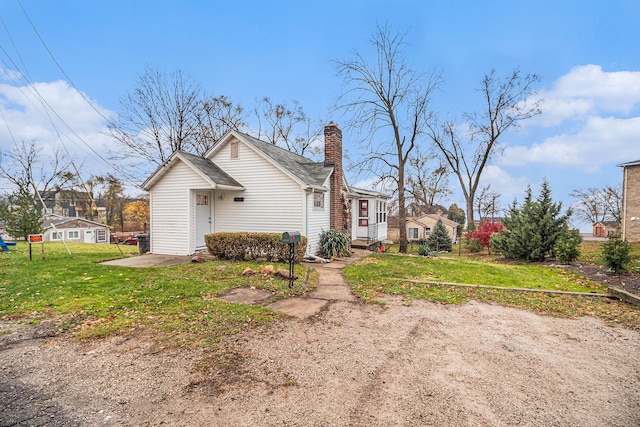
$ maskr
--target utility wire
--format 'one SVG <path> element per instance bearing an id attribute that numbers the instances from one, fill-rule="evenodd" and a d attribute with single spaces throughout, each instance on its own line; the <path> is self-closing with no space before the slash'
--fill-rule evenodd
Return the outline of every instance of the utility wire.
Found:
<path id="1" fill-rule="evenodd" d="M 41 196 L 40 192 L 38 191 L 34 181 L 31 176 L 29 182 L 33 189 L 40 202 L 43 209 L 46 208 L 44 201 Z M 8 122 L 1 108 L 0 112 L 9 132 L 9 134 L 15 146 L 17 142 L 12 132 Z M 62 242 L 69 255 L 72 254 L 63 237 Z M 56 232 L 56 233 L 60 233 L 56 226 L 52 220 L 51 225 Z"/>

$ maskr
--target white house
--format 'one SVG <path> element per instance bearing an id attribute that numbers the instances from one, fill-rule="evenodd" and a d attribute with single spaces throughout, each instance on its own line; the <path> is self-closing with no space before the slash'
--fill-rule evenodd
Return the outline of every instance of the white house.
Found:
<path id="1" fill-rule="evenodd" d="M 206 248 L 204 235 L 217 232 L 271 232 L 298 231 L 308 239 L 307 254 L 316 254 L 321 232 L 331 228 L 348 233 L 354 239 L 368 242 L 386 240 L 387 201 L 389 196 L 348 186 L 342 170 L 342 134 L 337 125 L 331 123 L 325 127 L 325 162 L 316 162 L 238 131 L 229 131 L 203 156 L 177 151 L 143 183 L 142 187 L 149 192 L 151 221 L 151 252 L 159 254 L 189 255 Z"/>
<path id="2" fill-rule="evenodd" d="M 43 230 L 43 241 L 61 241 L 72 242 L 95 243 L 110 243 L 110 232 L 107 226 L 100 223 L 81 218 L 60 216 L 55 214 L 49 214 L 44 217 L 42 226 Z"/>

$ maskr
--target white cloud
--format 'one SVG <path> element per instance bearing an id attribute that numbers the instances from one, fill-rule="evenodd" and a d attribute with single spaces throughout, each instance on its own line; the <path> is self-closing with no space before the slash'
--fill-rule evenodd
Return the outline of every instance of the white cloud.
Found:
<path id="1" fill-rule="evenodd" d="M 114 114 L 92 102 L 100 112 L 95 111 L 78 91 L 63 81 L 55 81 L 19 86 L 8 84 L 0 84 L 0 146 L 1 151 L 9 150 L 13 144 L 13 139 L 34 142 L 41 148 L 43 158 L 57 149 L 62 150 L 66 147 L 75 162 L 86 165 L 87 175 L 101 173 L 109 167 L 92 150 L 102 153 L 106 152 L 105 148 L 111 144 L 111 140 L 105 133 L 105 118 Z M 44 99 L 45 105 L 40 101 Z"/>
<path id="2" fill-rule="evenodd" d="M 603 115 L 614 114 L 629 115 L 640 103 L 640 71 L 628 71 L 606 72 L 599 65 L 584 65 L 575 67 L 567 74 L 559 78 L 554 84 L 552 89 L 540 91 L 537 96 L 542 99 L 542 114 L 528 122 L 527 125 L 557 126 L 567 119 L 575 120 L 594 115 Z"/>
<path id="3" fill-rule="evenodd" d="M 496 165 L 488 165 L 484 170 L 481 183 L 480 188 L 490 185 L 492 190 L 500 194 L 502 203 L 507 204 L 511 202 L 515 197 L 522 195 L 531 183 L 527 177 L 513 177 L 503 169 Z"/>
<path id="4" fill-rule="evenodd" d="M 543 142 L 533 144 L 529 146 L 507 146 L 498 161 L 500 165 L 517 167 L 532 163 L 542 163 L 559 166 L 578 166 L 590 171 L 596 170 L 607 163 L 634 160 L 640 157 L 640 117 L 625 119 L 613 117 L 590 117 L 585 121 L 584 126 L 574 133 L 566 132 L 547 137 Z"/>
<path id="5" fill-rule="evenodd" d="M 2 68 L 1 66 L 0 68 L 0 80 L 6 81 L 15 82 L 19 81 L 22 77 L 22 74 L 19 72 Z"/>

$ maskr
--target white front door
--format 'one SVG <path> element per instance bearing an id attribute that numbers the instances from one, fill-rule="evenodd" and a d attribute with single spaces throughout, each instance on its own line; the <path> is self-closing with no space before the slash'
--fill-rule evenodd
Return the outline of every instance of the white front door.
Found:
<path id="1" fill-rule="evenodd" d="M 93 230 L 86 230 L 84 236 L 84 242 L 87 243 L 94 243 L 95 241 L 94 237 L 93 233 L 94 234 Z"/>
<path id="2" fill-rule="evenodd" d="M 195 244 L 197 248 L 205 248 L 205 240 L 204 236 L 211 233 L 212 229 L 212 199 L 210 191 L 196 191 L 195 195 L 196 213 Z"/>
<path id="3" fill-rule="evenodd" d="M 358 221 L 357 232 L 357 238 L 363 239 L 367 239 L 368 234 L 369 218 L 369 201 L 360 199 L 357 204 Z"/>

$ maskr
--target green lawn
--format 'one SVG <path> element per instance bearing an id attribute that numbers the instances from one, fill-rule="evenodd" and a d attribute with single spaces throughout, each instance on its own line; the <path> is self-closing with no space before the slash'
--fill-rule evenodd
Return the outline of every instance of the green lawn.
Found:
<path id="1" fill-rule="evenodd" d="M 146 328 L 161 332 L 175 343 L 218 341 L 222 335 L 235 333 L 249 324 L 269 322 L 276 314 L 268 308 L 223 302 L 214 295 L 237 286 L 250 286 L 271 291 L 275 298 L 303 293 L 303 280 L 299 280 L 291 291 L 287 282 L 279 278 L 241 277 L 241 273 L 246 267 L 259 268 L 256 264 L 245 262 L 208 261 L 202 264 L 197 263 L 157 268 L 132 268 L 101 265 L 97 262 L 123 257 L 115 245 L 70 244 L 71 256 L 60 243 L 45 243 L 46 259 L 41 260 L 39 247 L 35 246 L 33 261 L 29 261 L 28 244 L 21 243 L 9 253 L 0 253 L 0 318 L 21 318 L 31 322 L 37 322 L 54 317 L 62 330 L 71 330 L 80 337 L 94 337 Z M 121 246 L 126 256 L 136 255 L 137 247 Z M 307 273 L 303 266 L 296 266 L 296 274 L 303 279 Z M 313 274 L 310 286 L 317 280 Z M 283 264 L 274 267 L 289 268 Z M 225 269 L 215 268 L 224 265 Z"/>
<path id="2" fill-rule="evenodd" d="M 422 299 L 441 303 L 458 304 L 472 299 L 482 301 L 493 302 L 508 306 L 530 309 L 540 313 L 569 317 L 592 315 L 614 323 L 621 323 L 632 328 L 640 328 L 640 310 L 633 306 L 604 298 L 519 292 L 506 290 L 474 288 L 411 282 L 409 280 L 485 285 L 509 288 L 525 288 L 592 293 L 605 293 L 605 287 L 580 277 L 569 271 L 532 264 L 498 264 L 488 257 L 481 261 L 453 255 L 443 255 L 436 258 L 428 258 L 390 254 L 374 254 L 344 269 L 345 277 L 355 293 L 366 301 L 376 301 L 384 295 L 397 295 L 407 299 Z"/>
<path id="3" fill-rule="evenodd" d="M 581 246 L 581 255 L 577 262 L 604 265 L 604 262 L 602 258 L 602 250 L 603 242 L 583 242 Z M 631 253 L 632 262 L 629 269 L 632 271 L 640 272 L 640 243 L 631 244 Z"/>

